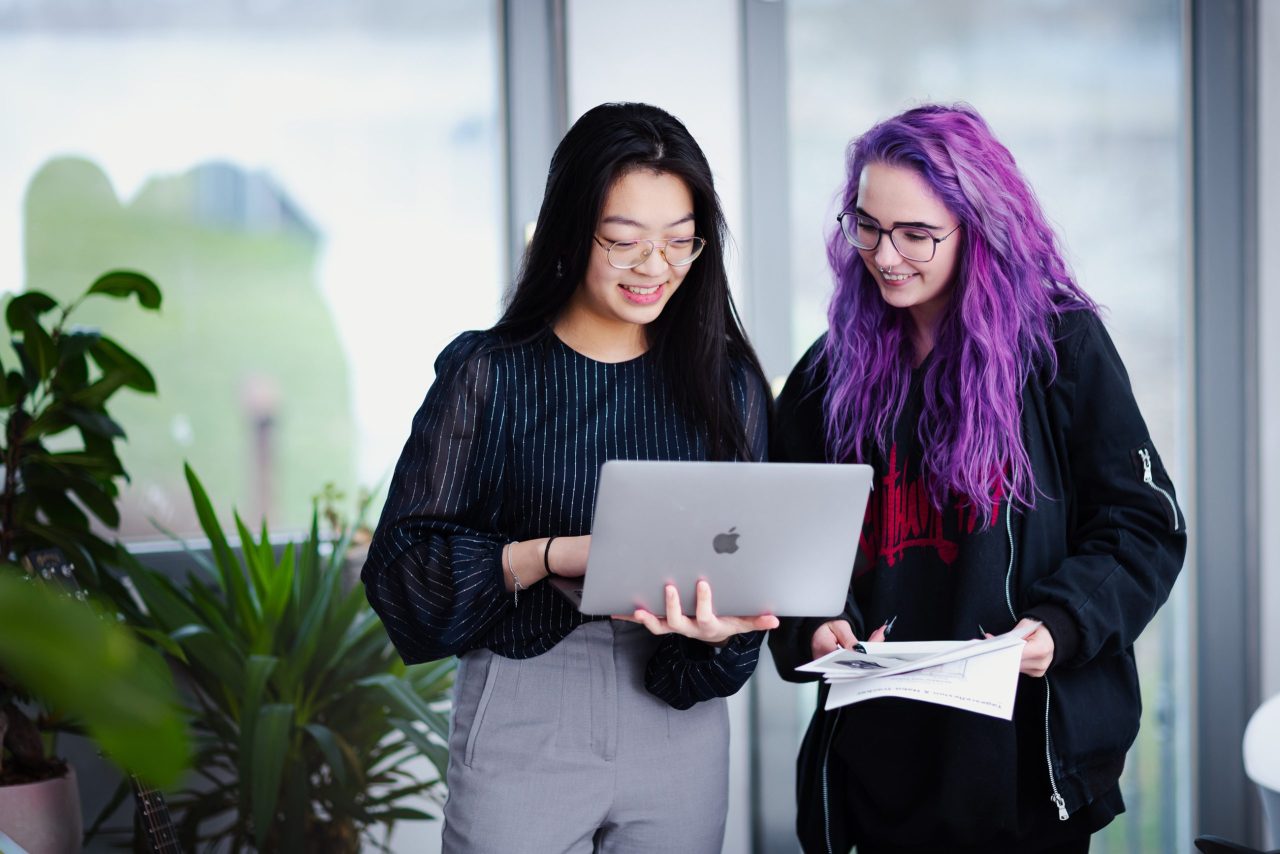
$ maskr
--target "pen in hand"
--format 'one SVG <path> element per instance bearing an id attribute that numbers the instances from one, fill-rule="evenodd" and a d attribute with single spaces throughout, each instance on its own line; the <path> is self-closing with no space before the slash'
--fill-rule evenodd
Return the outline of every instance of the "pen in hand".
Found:
<path id="1" fill-rule="evenodd" d="M 896 614 L 880 627 L 882 641 L 887 640 L 890 633 L 897 618 Z M 865 654 L 869 654 L 864 645 L 860 642 L 855 642 L 849 649 L 854 652 Z M 874 637 L 875 633 L 871 636 Z"/>

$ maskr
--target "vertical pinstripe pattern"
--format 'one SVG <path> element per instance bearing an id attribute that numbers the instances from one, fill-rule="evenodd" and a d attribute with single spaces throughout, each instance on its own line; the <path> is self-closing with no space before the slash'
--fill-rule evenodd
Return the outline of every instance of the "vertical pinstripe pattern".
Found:
<path id="1" fill-rule="evenodd" d="M 528 344 L 506 348 L 488 331 L 461 334 L 436 361 L 436 378 L 412 424 L 362 575 L 369 599 L 406 662 L 426 661 L 485 647 L 508 658 L 527 658 L 547 651 L 587 619 L 544 582 L 522 593 L 518 609 L 504 587 L 500 558 L 503 543 L 555 535 L 566 536 L 590 533 L 600 466 L 608 459 L 704 460 L 705 443 L 678 412 L 651 356 L 614 364 L 597 362 L 573 351 L 552 334 Z M 647 668 L 646 687 L 676 708 L 737 691 L 755 668 L 761 635 L 739 635 L 717 652 L 703 644 L 674 636 L 664 637 Z M 764 458 L 767 441 L 765 389 L 744 370 L 737 370 L 731 387 L 757 460 Z"/>

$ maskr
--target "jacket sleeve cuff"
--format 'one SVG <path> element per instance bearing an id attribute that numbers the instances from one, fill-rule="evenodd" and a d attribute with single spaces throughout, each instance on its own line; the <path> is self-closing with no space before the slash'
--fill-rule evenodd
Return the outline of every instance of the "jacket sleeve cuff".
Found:
<path id="1" fill-rule="evenodd" d="M 1042 603 L 1029 608 L 1022 616 L 1040 621 L 1049 632 L 1054 642 L 1054 650 L 1051 668 L 1065 665 L 1073 660 L 1079 651 L 1080 643 L 1079 629 L 1075 620 L 1067 609 L 1060 605 L 1052 603 Z"/>

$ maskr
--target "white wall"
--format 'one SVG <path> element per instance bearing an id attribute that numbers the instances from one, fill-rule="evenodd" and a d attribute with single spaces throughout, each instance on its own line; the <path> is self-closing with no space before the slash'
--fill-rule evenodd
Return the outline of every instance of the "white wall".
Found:
<path id="1" fill-rule="evenodd" d="M 701 0 L 695 4 L 673 0 L 650 0 L 642 4 L 608 0 L 569 0 L 566 11 L 568 106 L 570 124 L 589 108 L 608 101 L 643 101 L 664 108 L 683 121 L 708 158 L 732 236 L 743 234 L 743 126 L 740 4 L 735 0 Z M 730 810 L 724 848 L 726 854 L 750 851 L 748 716 L 745 690 L 730 700 L 731 746 Z M 739 307 L 744 305 L 739 285 L 742 280 L 742 259 L 731 239 L 727 262 Z"/>
<path id="2" fill-rule="evenodd" d="M 1259 326 L 1260 432 L 1261 628 L 1262 698 L 1280 693 L 1280 333 L 1280 243 L 1274 238 L 1280 228 L 1280 0 L 1263 0 L 1259 4 L 1258 50 L 1259 64 L 1259 224 Z"/>

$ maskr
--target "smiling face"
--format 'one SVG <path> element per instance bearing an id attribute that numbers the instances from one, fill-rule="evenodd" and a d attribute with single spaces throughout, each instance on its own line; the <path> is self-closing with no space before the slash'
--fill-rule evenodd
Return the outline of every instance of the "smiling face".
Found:
<path id="1" fill-rule="evenodd" d="M 636 169 L 615 181 L 605 198 L 583 281 L 579 284 L 556 325 L 556 331 L 574 347 L 612 353 L 639 348 L 632 356 L 645 350 L 644 326 L 658 317 L 693 265 L 671 266 L 657 249 L 638 266 L 624 271 L 611 266 L 606 248 L 617 241 L 653 240 L 661 247 L 666 240 L 692 237 L 695 233 L 693 198 L 688 186 L 675 175 Z"/>
<path id="2" fill-rule="evenodd" d="M 899 245 L 913 255 L 926 255 L 934 238 L 944 238 L 956 228 L 958 220 L 916 171 L 909 168 L 882 163 L 870 163 L 861 172 L 856 207 L 858 215 L 873 220 L 884 230 L 906 225 L 896 236 Z M 858 251 L 886 303 L 910 312 L 917 329 L 930 346 L 943 310 L 948 302 L 958 262 L 960 236 L 958 232 L 937 243 L 933 258 L 926 262 L 908 260 L 901 255 L 887 234 L 882 234 L 876 249 Z"/>

